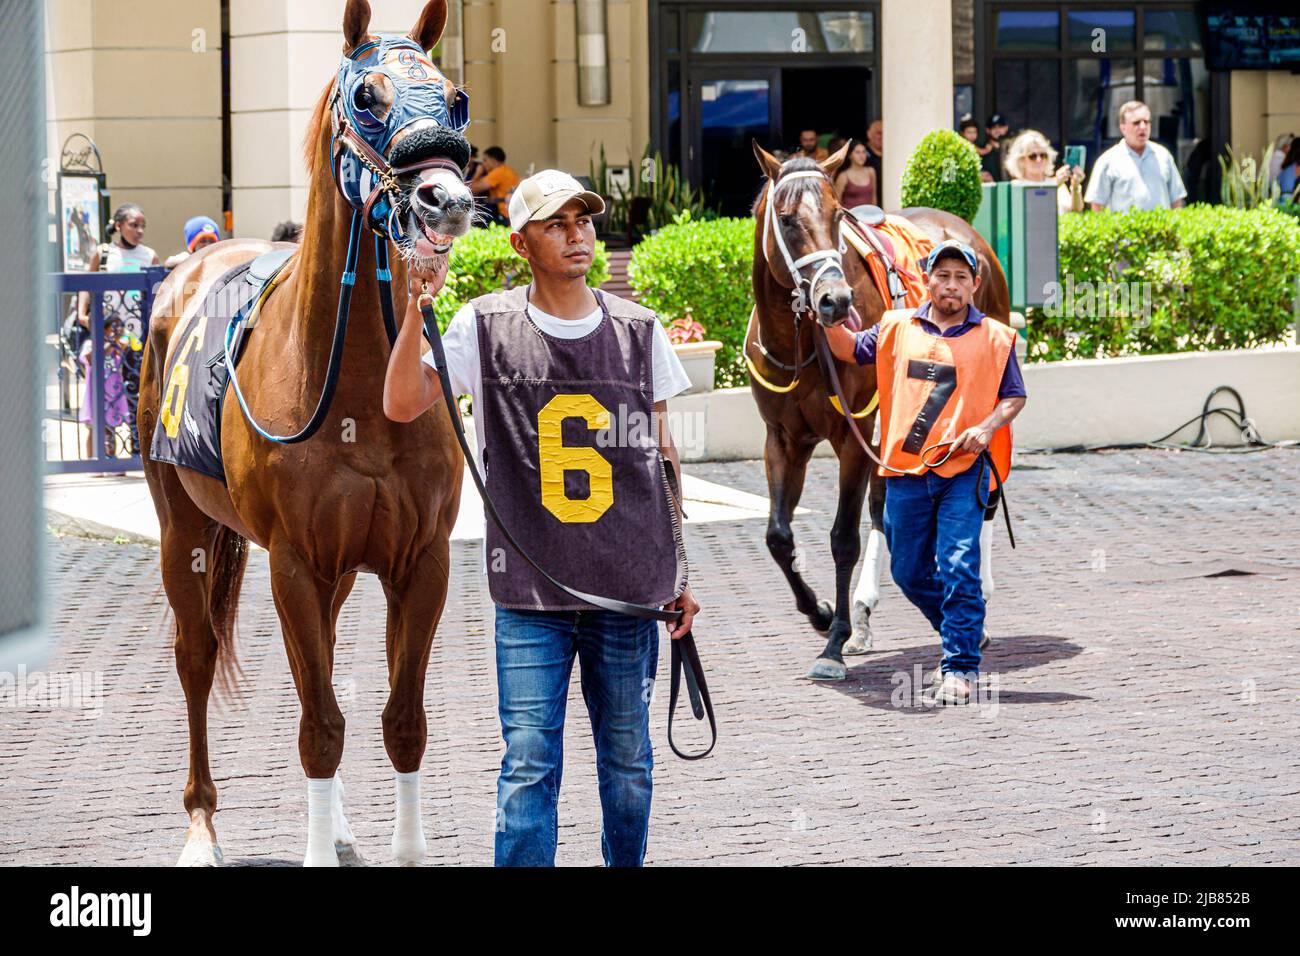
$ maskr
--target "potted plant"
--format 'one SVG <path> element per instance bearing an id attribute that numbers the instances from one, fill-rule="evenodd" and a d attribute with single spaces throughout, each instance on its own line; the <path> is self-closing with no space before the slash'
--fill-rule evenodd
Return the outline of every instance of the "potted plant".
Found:
<path id="1" fill-rule="evenodd" d="M 666 330 L 670 341 L 691 382 L 691 387 L 684 394 L 713 391 L 716 353 L 723 346 L 720 341 L 705 339 L 705 328 L 693 318 L 688 309 L 685 315 L 669 323 Z"/>

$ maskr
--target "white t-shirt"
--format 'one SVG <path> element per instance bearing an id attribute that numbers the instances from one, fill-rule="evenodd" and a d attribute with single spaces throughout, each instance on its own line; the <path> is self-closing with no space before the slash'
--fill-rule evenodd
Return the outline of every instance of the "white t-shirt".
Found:
<path id="1" fill-rule="evenodd" d="M 472 399 L 478 462 L 483 460 L 484 438 L 481 401 L 482 379 L 476 317 L 472 305 L 466 304 L 453 317 L 442 337 L 452 389 L 456 395 L 469 395 Z M 690 387 L 690 381 L 661 324 L 655 321 L 652 342 L 653 402 L 666 401 Z M 576 339 L 593 332 L 603 318 L 600 307 L 580 320 L 566 320 L 550 315 L 530 303 L 528 307 L 528 317 L 543 333 L 557 338 Z M 431 351 L 424 353 L 423 362 L 434 367 L 433 356 Z"/>

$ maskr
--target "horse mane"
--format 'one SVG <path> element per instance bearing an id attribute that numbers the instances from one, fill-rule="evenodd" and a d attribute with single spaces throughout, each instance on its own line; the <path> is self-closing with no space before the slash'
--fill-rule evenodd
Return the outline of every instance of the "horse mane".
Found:
<path id="1" fill-rule="evenodd" d="M 814 159 L 803 156 L 799 156 L 784 162 L 781 167 L 781 174 L 800 171 L 822 171 L 820 164 Z M 759 190 L 751 208 L 751 217 L 757 217 L 759 207 L 766 195 L 766 183 Z M 797 190 L 801 190 L 809 188 L 820 188 L 813 179 L 805 179 L 790 185 Z"/>
<path id="2" fill-rule="evenodd" d="M 318 146 L 322 131 L 327 120 L 327 105 L 335 80 L 331 80 L 324 89 L 313 111 L 307 126 L 303 143 L 303 155 L 308 171 L 314 170 Z"/>

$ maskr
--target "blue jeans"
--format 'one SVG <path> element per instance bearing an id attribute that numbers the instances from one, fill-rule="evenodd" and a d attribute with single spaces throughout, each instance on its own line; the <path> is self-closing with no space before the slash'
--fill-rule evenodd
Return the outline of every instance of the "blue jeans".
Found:
<path id="1" fill-rule="evenodd" d="M 887 477 L 884 511 L 884 532 L 890 552 L 892 578 L 912 603 L 919 608 L 940 635 L 943 649 L 942 672 L 977 674 L 981 658 L 979 647 L 984 628 L 985 608 L 980 579 L 980 533 L 985 514 L 976 497 L 976 488 L 982 472 L 976 466 L 948 479 L 931 470 L 922 475 L 900 475 Z"/>
<path id="2" fill-rule="evenodd" d="M 500 718 L 506 747 L 498 784 L 495 853 L 496 866 L 554 866 L 557 840 L 557 806 L 562 773 L 564 724 L 570 675 L 575 655 L 579 658 L 582 689 L 594 735 L 602 816 L 602 850 L 606 866 L 641 866 L 645 855 L 652 791 L 652 752 L 649 734 L 649 704 L 657 666 L 658 630 L 656 623 L 600 610 L 564 611 L 522 611 L 496 607 L 496 653 Z"/>

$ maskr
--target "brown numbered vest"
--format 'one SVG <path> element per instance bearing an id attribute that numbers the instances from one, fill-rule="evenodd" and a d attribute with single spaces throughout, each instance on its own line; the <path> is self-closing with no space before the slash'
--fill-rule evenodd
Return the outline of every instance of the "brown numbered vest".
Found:
<path id="1" fill-rule="evenodd" d="M 473 299 L 482 371 L 481 415 L 487 488 L 506 525 L 529 555 L 558 580 L 575 589 L 635 603 L 662 606 L 680 595 L 687 581 L 682 533 L 658 442 L 658 430 L 653 415 L 653 311 L 597 291 L 603 317 L 594 332 L 572 340 L 544 334 L 527 316 L 528 288 L 518 288 Z M 523 560 L 490 520 L 486 530 L 486 561 L 490 593 L 495 604 L 514 609 L 567 610 L 590 608 L 556 589 Z"/>

